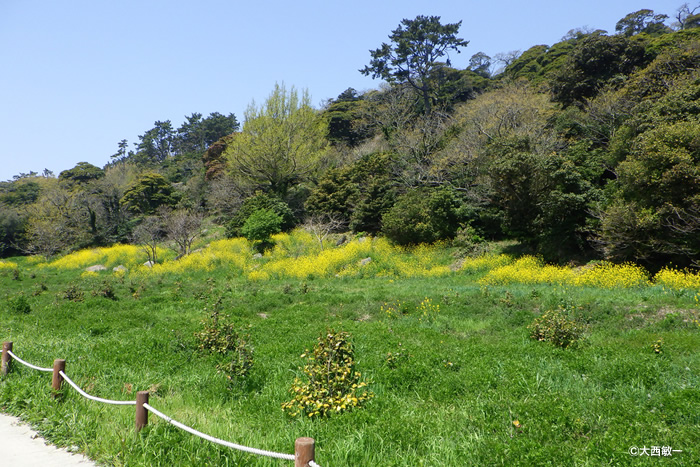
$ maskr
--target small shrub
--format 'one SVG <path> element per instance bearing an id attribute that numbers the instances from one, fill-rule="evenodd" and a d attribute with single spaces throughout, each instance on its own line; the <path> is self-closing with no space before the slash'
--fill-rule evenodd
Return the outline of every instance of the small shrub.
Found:
<path id="1" fill-rule="evenodd" d="M 290 391 L 294 396 L 292 400 L 282 404 L 282 409 L 291 416 L 295 417 L 302 414 L 309 417 L 328 416 L 357 408 L 372 397 L 371 393 L 363 390 L 367 383 L 361 381 L 361 374 L 355 370 L 354 350 L 348 333 L 329 330 L 324 334 L 320 335 L 312 354 L 307 351 L 300 357 L 308 360 L 303 370 L 309 381 L 305 383 L 296 377 Z"/>
<path id="2" fill-rule="evenodd" d="M 27 314 L 31 312 L 31 307 L 26 298 L 23 294 L 20 294 L 15 297 L 8 299 L 8 310 L 13 313 L 20 314 Z"/>
<path id="3" fill-rule="evenodd" d="M 112 286 L 108 281 L 104 281 L 98 288 L 92 292 L 93 296 L 100 296 L 112 300 L 117 300 L 114 290 Z"/>
<path id="4" fill-rule="evenodd" d="M 62 298 L 74 302 L 82 302 L 84 299 L 84 292 L 78 289 L 77 285 L 72 284 L 62 293 Z"/>
<path id="5" fill-rule="evenodd" d="M 220 305 L 220 299 L 215 304 L 210 317 L 202 323 L 203 327 L 201 331 L 195 334 L 200 351 L 211 352 L 222 355 L 226 355 L 227 361 L 217 365 L 217 370 L 225 374 L 228 379 L 232 381 L 246 376 L 253 365 L 253 348 L 251 344 L 250 335 L 243 329 L 237 329 L 233 324 L 221 319 L 218 309 Z"/>
<path id="6" fill-rule="evenodd" d="M 21 279 L 20 270 L 17 268 L 16 268 L 12 270 L 12 272 L 13 280 L 20 281 Z"/>
<path id="7" fill-rule="evenodd" d="M 533 321 L 528 327 L 530 331 L 530 337 L 539 341 L 547 341 L 557 346 L 564 348 L 574 345 L 582 338 L 583 330 L 582 326 L 577 322 L 568 318 L 565 309 L 561 309 L 547 311 Z"/>
<path id="8" fill-rule="evenodd" d="M 250 342 L 250 335 L 237 332 L 234 341 L 233 349 L 230 349 L 230 358 L 224 363 L 217 365 L 217 370 L 225 375 L 231 381 L 236 381 L 247 376 L 253 365 L 253 348 Z"/>

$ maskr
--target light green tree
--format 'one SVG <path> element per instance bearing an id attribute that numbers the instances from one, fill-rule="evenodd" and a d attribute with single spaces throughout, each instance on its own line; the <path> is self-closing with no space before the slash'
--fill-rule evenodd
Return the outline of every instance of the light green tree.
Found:
<path id="1" fill-rule="evenodd" d="M 305 91 L 299 94 L 293 86 L 288 93 L 284 85 L 275 84 L 275 88 L 263 105 L 258 108 L 253 101 L 245 113 L 245 120 L 242 131 L 234 137 L 225 154 L 229 164 L 232 177 L 242 186 L 252 190 L 259 189 L 272 192 L 283 198 L 292 186 L 303 181 L 318 169 L 327 147 L 327 121 L 312 108 L 309 94 Z"/>

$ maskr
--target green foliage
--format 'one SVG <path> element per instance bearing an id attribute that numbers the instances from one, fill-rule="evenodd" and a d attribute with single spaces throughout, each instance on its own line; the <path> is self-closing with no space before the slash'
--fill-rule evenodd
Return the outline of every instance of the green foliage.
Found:
<path id="1" fill-rule="evenodd" d="M 619 86 L 623 81 L 625 76 L 629 75 L 639 67 L 645 66 L 654 57 L 649 57 L 646 52 L 643 41 L 636 38 L 629 38 L 622 36 L 609 36 L 594 34 L 581 39 L 573 50 L 568 56 L 566 63 L 553 74 L 551 79 L 552 91 L 554 100 L 567 106 L 573 104 L 582 105 L 586 99 L 594 98 L 599 91 L 607 85 Z"/>
<path id="2" fill-rule="evenodd" d="M 226 236 L 230 238 L 244 236 L 242 229 L 247 220 L 256 212 L 266 210 L 271 211 L 278 216 L 281 220 L 279 227 L 281 231 L 287 231 L 291 229 L 296 225 L 296 221 L 290 207 L 283 201 L 278 198 L 273 194 L 269 194 L 261 192 L 257 192 L 254 196 L 245 199 L 239 210 L 236 213 L 226 224 Z"/>
<path id="3" fill-rule="evenodd" d="M 654 14 L 653 10 L 643 9 L 630 13 L 616 23 L 615 31 L 623 35 L 629 37 L 643 32 L 649 34 L 657 34 L 666 32 L 670 29 L 663 23 L 669 17 L 664 14 Z"/>
<path id="4" fill-rule="evenodd" d="M 173 207 L 177 204 L 177 197 L 173 187 L 167 179 L 159 174 L 150 172 L 142 175 L 132 184 L 126 189 L 123 196 L 120 200 L 120 205 L 129 211 L 136 214 L 146 215 L 154 213 L 160 206 Z"/>
<path id="5" fill-rule="evenodd" d="M 247 376 L 254 363 L 254 350 L 251 344 L 251 338 L 246 328 L 238 328 L 219 313 L 220 301 L 215 304 L 209 317 L 201 323 L 202 329 L 195 334 L 199 351 L 214 353 L 224 357 L 224 362 L 217 364 L 217 370 L 225 375 L 229 380 L 234 381 Z"/>
<path id="6" fill-rule="evenodd" d="M 602 213 L 598 239 L 606 256 L 613 259 L 643 261 L 654 268 L 660 267 L 669 260 L 684 267 L 700 255 L 700 242 L 697 235 L 700 230 L 700 140 L 697 122 L 680 122 L 673 124 L 663 124 L 642 134 L 635 139 L 628 156 L 618 167 L 619 177 L 615 186 L 617 190 L 611 192 L 609 204 Z"/>
<path id="7" fill-rule="evenodd" d="M 87 162 L 79 162 L 71 169 L 60 172 L 58 179 L 62 184 L 70 189 L 76 188 L 79 189 L 83 188 L 86 184 L 104 177 L 105 175 L 105 171 Z"/>
<path id="8" fill-rule="evenodd" d="M 20 238 L 24 231 L 26 222 L 26 218 L 22 217 L 18 212 L 13 209 L 6 209 L 0 209 L 0 257 L 6 256 L 17 253 L 16 246 L 20 242 Z"/>
<path id="9" fill-rule="evenodd" d="M 304 415 L 310 418 L 317 417 L 325 417 L 359 408 L 374 395 L 362 389 L 368 384 L 361 380 L 361 374 L 355 370 L 354 350 L 348 333 L 335 331 L 331 329 L 320 335 L 311 355 L 307 350 L 301 357 L 308 360 L 303 370 L 309 382 L 304 383 L 297 377 L 289 391 L 294 395 L 293 399 L 282 404 L 282 409 L 292 417 Z"/>
<path id="10" fill-rule="evenodd" d="M 428 243 L 453 238 L 462 221 L 459 202 L 454 192 L 450 189 L 424 190 L 414 189 L 398 197 L 395 204 L 382 218 L 382 232 L 391 240 L 401 245 Z"/>
<path id="11" fill-rule="evenodd" d="M 242 131 L 234 136 L 225 151 L 229 163 L 230 175 L 242 186 L 252 190 L 259 189 L 272 192 L 283 198 L 291 187 L 311 177 L 318 169 L 327 147 L 327 120 L 312 108 L 309 93 L 305 92 L 300 96 L 293 87 L 288 93 L 284 86 L 276 85 L 274 90 L 260 109 L 253 104 L 246 109 L 245 120 Z"/>
<path id="12" fill-rule="evenodd" d="M 546 311 L 541 316 L 537 318 L 528 326 L 531 338 L 540 341 L 547 341 L 558 347 L 567 348 L 571 346 L 575 346 L 582 338 L 584 329 L 582 325 L 568 317 L 567 309 L 560 308 L 559 309 Z"/>
<path id="13" fill-rule="evenodd" d="M 28 205 L 34 202 L 39 198 L 41 191 L 41 186 L 37 182 L 30 179 L 20 179 L 12 182 L 0 182 L 0 205 L 3 205 L 11 207 L 20 207 Z"/>
<path id="14" fill-rule="evenodd" d="M 330 103 L 323 113 L 324 117 L 328 119 L 328 140 L 334 144 L 343 144 L 349 147 L 354 147 L 366 139 L 371 136 L 371 130 L 368 125 L 362 123 L 363 116 L 367 111 L 368 102 L 351 87 L 338 96 L 335 100 Z"/>
<path id="15" fill-rule="evenodd" d="M 9 298 L 7 302 L 7 310 L 12 313 L 21 314 L 27 314 L 31 312 L 31 307 L 29 303 L 24 294 L 20 293 L 14 297 Z"/>
<path id="16" fill-rule="evenodd" d="M 85 295 L 83 291 L 75 284 L 71 284 L 59 295 L 65 300 L 76 302 L 80 302 L 84 301 Z"/>
<path id="17" fill-rule="evenodd" d="M 268 209 L 264 209 L 255 212 L 248 217 L 241 229 L 242 236 L 251 241 L 255 241 L 264 242 L 269 241 L 270 237 L 275 234 L 281 232 L 282 218 L 272 210 Z"/>

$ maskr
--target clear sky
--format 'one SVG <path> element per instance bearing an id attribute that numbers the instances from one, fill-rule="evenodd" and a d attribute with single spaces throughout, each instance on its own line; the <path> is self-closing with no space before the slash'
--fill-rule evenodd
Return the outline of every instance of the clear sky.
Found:
<path id="1" fill-rule="evenodd" d="M 118 149 L 118 141 L 127 139 L 131 145 L 158 120 L 170 120 L 176 129 L 191 113 L 234 113 L 241 122 L 244 110 L 253 100 L 262 104 L 277 82 L 310 90 L 315 106 L 351 87 L 360 91 L 376 88 L 380 83 L 357 72 L 369 62 L 369 49 L 377 49 L 402 19 L 425 15 L 441 16 L 443 24 L 462 21 L 459 37 L 471 42 L 459 55 L 451 54 L 452 66 L 465 69 L 471 56 L 481 51 L 489 55 L 558 42 L 569 30 L 586 26 L 614 33 L 615 23 L 627 14 L 645 8 L 673 17 L 684 0 L 529 0 L 473 1 L 439 0 L 269 1 L 203 0 L 0 0 L 0 182 L 22 172 L 50 170 L 57 174 L 83 160 L 102 167 Z"/>

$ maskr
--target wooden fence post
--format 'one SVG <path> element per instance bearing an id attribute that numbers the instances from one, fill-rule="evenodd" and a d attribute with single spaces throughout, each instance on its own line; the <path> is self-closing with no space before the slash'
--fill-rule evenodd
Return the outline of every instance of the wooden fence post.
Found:
<path id="1" fill-rule="evenodd" d="M 315 451 L 315 442 L 313 438 L 306 437 L 296 438 L 295 445 L 295 467 L 308 467 L 310 461 L 314 461 Z"/>
<path id="2" fill-rule="evenodd" d="M 60 373 L 61 371 L 65 373 L 65 367 L 66 359 L 55 359 L 54 361 L 52 383 L 52 387 L 55 394 L 60 391 L 62 384 L 64 380 Z"/>
<path id="3" fill-rule="evenodd" d="M 7 351 L 12 351 L 13 343 L 11 342 L 3 342 L 2 351 L 1 363 L 0 368 L 0 375 L 5 376 L 9 372 L 9 368 L 11 359 L 11 357 Z"/>
<path id="4" fill-rule="evenodd" d="M 136 432 L 139 432 L 142 428 L 146 426 L 148 422 L 148 413 L 147 409 L 143 407 L 144 403 L 148 404 L 149 398 L 149 391 L 139 391 L 137 393 L 135 413 L 135 422 Z"/>

